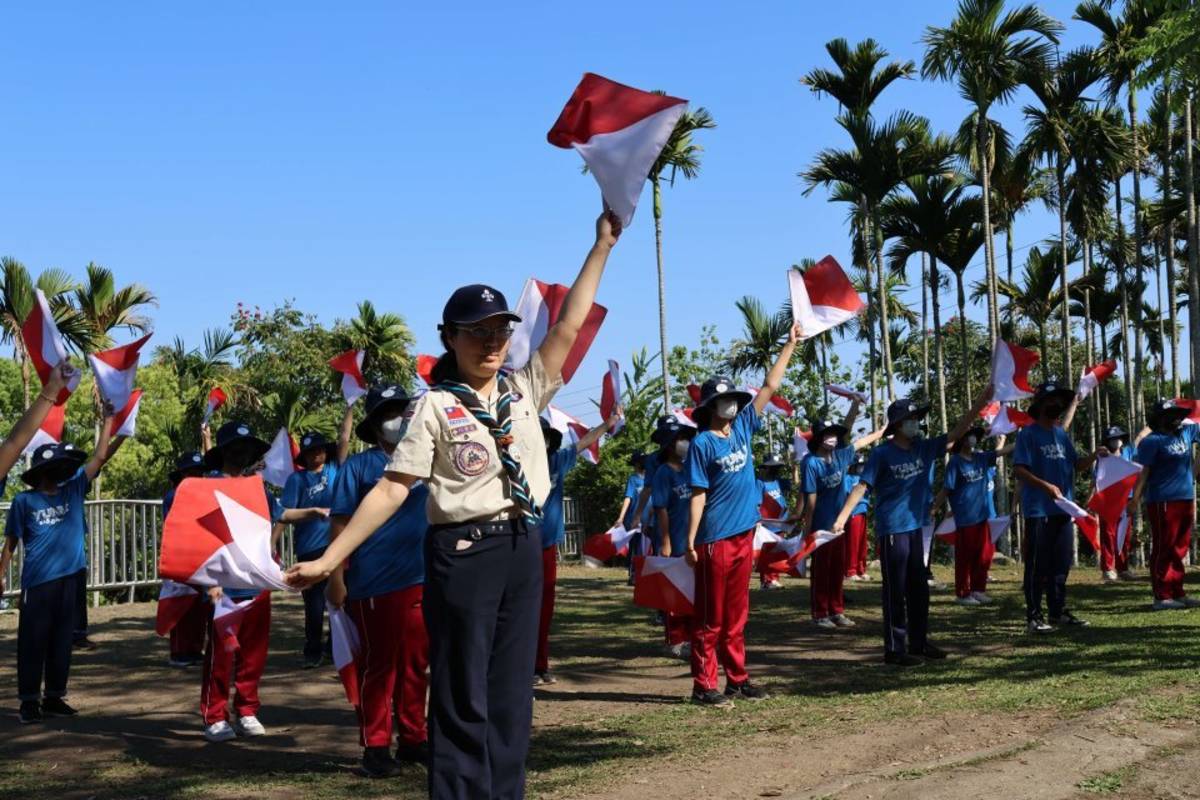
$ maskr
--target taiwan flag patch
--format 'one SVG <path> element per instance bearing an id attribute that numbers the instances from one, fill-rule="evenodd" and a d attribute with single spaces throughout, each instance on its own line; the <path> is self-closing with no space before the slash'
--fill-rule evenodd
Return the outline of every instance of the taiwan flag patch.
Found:
<path id="1" fill-rule="evenodd" d="M 456 406 L 446 407 L 445 409 L 446 415 L 448 420 L 462 420 L 466 418 L 465 408 L 457 405 Z"/>

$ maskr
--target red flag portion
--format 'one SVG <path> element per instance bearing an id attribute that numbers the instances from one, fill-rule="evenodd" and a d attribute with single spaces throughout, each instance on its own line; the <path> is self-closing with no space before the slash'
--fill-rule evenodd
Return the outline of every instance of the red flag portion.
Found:
<path id="1" fill-rule="evenodd" d="M 610 358 L 608 362 L 608 369 L 602 381 L 602 388 L 600 404 L 600 412 L 602 420 L 609 420 L 620 405 L 622 392 L 621 375 L 618 363 Z M 615 434 L 625 425 L 621 419 L 611 431 Z"/>
<path id="2" fill-rule="evenodd" d="M 559 284 L 549 284 L 530 278 L 526 283 L 515 312 L 522 320 L 517 326 L 511 340 L 505 367 L 511 371 L 524 367 L 544 340 L 550 328 L 557 322 L 569 288 Z M 593 303 L 573 346 L 564 362 L 561 373 L 564 385 L 570 381 L 590 347 L 607 313 L 607 309 L 601 305 Z"/>
<path id="3" fill-rule="evenodd" d="M 148 334 L 129 344 L 90 354 L 88 358 L 101 397 L 109 402 L 117 409 L 123 408 L 128 404 L 135 382 L 140 351 L 152 334 Z"/>
<path id="4" fill-rule="evenodd" d="M 51 407 L 40 426 L 22 452 L 24 455 L 43 445 L 61 443 L 64 436 L 66 404 L 62 403 Z"/>
<path id="5" fill-rule="evenodd" d="M 142 389 L 135 389 L 129 396 L 125 406 L 114 415 L 113 424 L 113 436 L 134 437 L 136 433 L 136 423 L 143 393 Z"/>
<path id="6" fill-rule="evenodd" d="M 223 594 L 214 608 L 213 615 L 213 631 L 216 638 L 223 643 L 225 650 L 231 652 L 239 648 L 237 637 L 242 621 L 250 607 L 268 593 L 264 592 L 252 598 L 238 602 Z"/>
<path id="7" fill-rule="evenodd" d="M 362 367 L 365 356 L 365 350 L 348 350 L 336 356 L 329 361 L 329 366 L 342 375 L 342 381 L 341 385 L 343 396 L 348 405 L 352 405 L 368 391 L 367 383 L 362 373 Z"/>
<path id="8" fill-rule="evenodd" d="M 629 543 L 632 537 L 638 533 L 637 529 L 630 531 L 621 526 L 617 526 L 604 533 L 591 536 L 584 542 L 583 551 L 585 555 L 598 561 L 605 562 L 628 551 Z"/>
<path id="9" fill-rule="evenodd" d="M 432 376 L 432 371 L 438 360 L 438 357 L 426 354 L 422 354 L 417 357 L 416 369 L 419 376 L 426 385 L 430 387 L 434 386 L 434 380 Z"/>
<path id="10" fill-rule="evenodd" d="M 785 572 L 797 576 L 803 577 L 803 562 L 814 550 L 840 536 L 827 531 L 812 531 L 801 537 L 794 537 L 782 539 L 776 542 L 764 542 L 757 565 L 759 572 Z"/>
<path id="11" fill-rule="evenodd" d="M 811 338 L 848 321 L 865 308 L 865 304 L 840 265 L 831 255 L 827 255 L 816 264 L 802 273 L 795 269 L 788 269 L 789 288 L 794 322 L 801 325 L 801 339 Z"/>
<path id="12" fill-rule="evenodd" d="M 1096 388 L 1113 374 L 1117 367 L 1117 361 L 1109 360 L 1096 365 L 1086 368 L 1082 374 L 1077 392 L 1079 398 L 1084 399 Z"/>
<path id="13" fill-rule="evenodd" d="M 687 616 L 693 613 L 695 586 L 694 569 L 682 558 L 647 556 L 634 558 L 635 580 L 633 601 L 635 605 L 656 609 L 674 614 Z"/>
<path id="14" fill-rule="evenodd" d="M 36 289 L 33 307 L 21 326 L 21 333 L 26 352 L 43 386 L 45 385 L 53 368 L 67 359 L 67 351 L 46 298 L 41 289 Z M 78 385 L 81 375 L 76 371 L 57 398 L 56 404 L 63 404 Z"/>
<path id="15" fill-rule="evenodd" d="M 1001 340 L 997 338 L 992 360 L 993 401 L 1013 401 L 1033 396 L 1034 392 L 1028 381 L 1028 373 L 1040 358 L 1038 353 Z"/>
<path id="16" fill-rule="evenodd" d="M 214 387 L 210 392 L 207 399 L 206 408 L 203 419 L 205 423 L 209 422 L 213 414 L 227 402 L 228 398 L 225 392 L 219 387 Z"/>
<path id="17" fill-rule="evenodd" d="M 201 599 L 200 594 L 194 589 L 189 586 L 170 580 L 163 580 L 158 597 L 155 628 L 157 636 L 166 636 L 178 623 Z"/>
<path id="18" fill-rule="evenodd" d="M 1096 466 L 1096 490 L 1088 502 L 1088 509 L 1094 511 L 1110 530 L 1117 530 L 1130 501 L 1130 496 L 1142 469 L 1141 465 L 1115 455 L 1109 455 L 1099 459 Z"/>
<path id="19" fill-rule="evenodd" d="M 1056 505 L 1068 514 L 1073 520 L 1080 531 L 1092 546 L 1094 550 L 1099 551 L 1099 541 L 1098 520 L 1074 502 L 1065 498 L 1059 498 L 1054 501 Z"/>

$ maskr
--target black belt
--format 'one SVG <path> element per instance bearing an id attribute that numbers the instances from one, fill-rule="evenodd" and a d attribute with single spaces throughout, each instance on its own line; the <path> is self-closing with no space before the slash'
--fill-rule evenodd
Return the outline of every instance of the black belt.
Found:
<path id="1" fill-rule="evenodd" d="M 518 519 L 491 521 L 468 521 L 455 523 L 435 524 L 430 526 L 429 531 L 433 533 L 453 529 L 468 529 L 471 538 L 477 541 L 485 536 L 511 535 L 528 533 L 528 526 L 524 519 Z"/>

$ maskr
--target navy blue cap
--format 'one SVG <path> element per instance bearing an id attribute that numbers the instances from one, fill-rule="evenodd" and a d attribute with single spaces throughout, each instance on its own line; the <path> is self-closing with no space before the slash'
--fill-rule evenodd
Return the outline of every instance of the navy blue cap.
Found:
<path id="1" fill-rule="evenodd" d="M 170 472 L 168 476 L 171 482 L 178 483 L 182 478 L 184 472 L 194 469 L 204 470 L 205 466 L 204 459 L 201 453 L 197 451 L 190 451 L 180 455 L 176 460 L 174 469 Z"/>
<path id="2" fill-rule="evenodd" d="M 218 430 L 216 436 L 216 443 L 204 456 L 206 466 L 212 469 L 221 469 L 223 460 L 223 452 L 225 448 L 237 442 L 248 441 L 254 444 L 258 454 L 251 461 L 256 461 L 269 451 L 270 445 L 254 435 L 249 425 L 241 421 L 232 420 L 222 425 Z"/>
<path id="3" fill-rule="evenodd" d="M 500 316 L 517 322 L 521 322 L 521 317 L 510 311 L 505 296 L 498 289 L 482 284 L 473 284 L 458 288 L 451 296 L 444 307 L 440 329 L 447 325 L 454 324 L 470 325 L 489 318 Z"/>
<path id="4" fill-rule="evenodd" d="M 922 404 L 914 399 L 908 398 L 894 401 L 887 407 L 887 426 L 884 431 L 885 435 L 892 433 L 896 425 L 907 419 L 922 419 L 929 411 L 931 406 L 927 404 Z"/>
<path id="5" fill-rule="evenodd" d="M 35 449 L 30 458 L 30 466 L 22 475 L 22 480 L 30 486 L 36 486 L 40 479 L 43 472 L 53 466 L 63 463 L 69 463 L 77 466 L 84 463 L 87 459 L 86 454 L 71 443 L 55 443 L 41 446 Z"/>

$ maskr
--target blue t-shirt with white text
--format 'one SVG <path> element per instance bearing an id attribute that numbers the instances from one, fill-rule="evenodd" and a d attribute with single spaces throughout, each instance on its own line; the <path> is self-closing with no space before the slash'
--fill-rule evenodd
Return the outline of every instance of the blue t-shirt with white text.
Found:
<path id="1" fill-rule="evenodd" d="M 21 589 L 25 590 L 79 572 L 85 568 L 84 542 L 86 531 L 84 504 L 90 482 L 82 466 L 73 476 L 59 486 L 58 492 L 52 495 L 35 490 L 22 491 L 14 497 L 7 517 L 6 536 L 20 540 L 23 548 L 23 558 L 21 571 Z"/>
<path id="2" fill-rule="evenodd" d="M 1136 460 L 1148 470 L 1144 493 L 1146 501 L 1154 503 L 1193 499 L 1194 492 L 1193 467 L 1193 445 L 1200 437 L 1200 425 L 1184 425 L 1176 434 L 1152 433 L 1143 438 L 1137 449 Z"/>
<path id="3" fill-rule="evenodd" d="M 754 468 L 751 440 L 753 433 L 761 428 L 762 423 L 753 403 L 749 403 L 733 419 L 728 437 L 719 436 L 710 430 L 698 433 L 689 449 L 685 467 L 690 487 L 707 491 L 706 505 L 699 525 L 696 544 L 707 544 L 737 535 L 753 529 L 759 518 L 758 508 L 760 499 Z"/>
<path id="4" fill-rule="evenodd" d="M 320 471 L 314 472 L 303 470 L 297 471 L 287 478 L 280 502 L 285 509 L 330 508 L 334 484 L 338 473 L 338 465 L 331 461 L 326 463 Z M 293 524 L 294 552 L 298 557 L 314 555 L 324 549 L 329 543 L 329 519 L 318 517 L 301 521 Z"/>
<path id="5" fill-rule="evenodd" d="M 1073 485 L 1077 452 L 1067 432 L 1057 425 L 1048 429 L 1038 424 L 1033 424 L 1021 429 L 1018 433 L 1012 459 L 1014 466 L 1023 466 L 1035 476 L 1058 487 L 1064 499 L 1073 499 Z M 1031 518 L 1066 515 L 1064 511 L 1057 506 L 1052 498 L 1038 487 L 1023 483 L 1021 493 L 1021 508 L 1023 516 Z"/>
<path id="6" fill-rule="evenodd" d="M 655 510 L 664 509 L 668 517 L 672 556 L 681 556 L 686 552 L 688 527 L 690 512 L 691 487 L 684 469 L 676 469 L 669 465 L 663 465 L 656 472 L 652 488 L 652 504 Z"/>
<path id="7" fill-rule="evenodd" d="M 815 494 L 815 502 L 811 526 L 813 530 L 831 530 L 833 525 L 847 497 L 845 481 L 848 468 L 854 458 L 855 451 L 852 445 L 833 449 L 829 461 L 817 454 L 810 455 L 804 462 L 802 488 L 805 495 Z"/>
<path id="8" fill-rule="evenodd" d="M 893 441 L 888 441 L 876 447 L 869 455 L 859 480 L 871 488 L 875 500 L 876 536 L 918 533 L 931 511 L 931 472 L 944 452 L 947 439 L 943 436 L 913 440 L 909 449 L 902 448 Z"/>
<path id="9" fill-rule="evenodd" d="M 957 454 L 951 456 L 946 467 L 944 484 L 956 524 L 960 527 L 975 525 L 989 520 L 989 473 L 993 470 L 997 455 L 994 451 L 973 453 L 969 459 Z"/>

